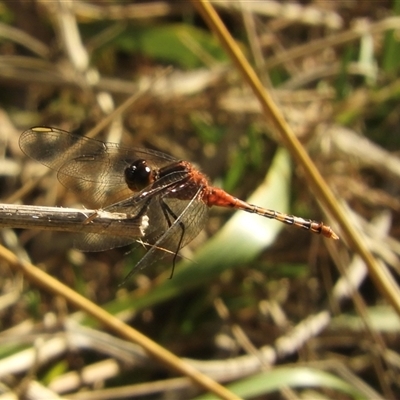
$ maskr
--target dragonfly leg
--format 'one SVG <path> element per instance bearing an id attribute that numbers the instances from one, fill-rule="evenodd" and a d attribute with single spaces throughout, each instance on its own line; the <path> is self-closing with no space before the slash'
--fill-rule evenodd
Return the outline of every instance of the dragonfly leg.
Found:
<path id="1" fill-rule="evenodd" d="M 171 217 L 177 221 L 178 217 L 165 202 L 161 199 L 160 200 L 160 205 L 165 218 L 170 229 L 173 223 L 171 219 L 169 218 Z M 176 258 L 177 260 L 178 253 L 181 247 L 185 232 L 185 226 L 180 220 L 178 223 L 182 231 L 173 259 L 173 265 L 170 277 L 170 279 L 172 279 L 176 263 Z"/>

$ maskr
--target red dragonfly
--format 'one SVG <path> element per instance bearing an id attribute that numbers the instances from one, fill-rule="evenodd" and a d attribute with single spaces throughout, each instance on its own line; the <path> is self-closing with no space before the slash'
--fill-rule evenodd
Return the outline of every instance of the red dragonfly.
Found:
<path id="1" fill-rule="evenodd" d="M 291 225 L 297 226 L 332 239 L 339 239 L 331 228 L 320 222 L 285 214 L 253 205 L 234 197 L 223 190 L 212 186 L 207 177 L 198 170 L 190 163 L 153 150 L 137 148 L 124 148 L 114 143 L 107 143 L 54 128 L 39 126 L 23 131 L 19 141 L 20 149 L 27 155 L 56 171 L 60 183 L 79 194 L 89 204 L 109 212 L 117 212 L 126 214 L 132 217 L 147 215 L 149 219 L 149 225 L 145 230 L 144 242 L 149 249 L 145 256 L 138 262 L 127 278 L 169 252 L 174 254 L 174 264 L 179 250 L 197 236 L 204 227 L 209 206 L 220 206 L 253 213 Z M 134 243 L 138 238 L 109 236 L 105 234 L 86 234 L 76 247 L 88 251 L 99 251 Z"/>

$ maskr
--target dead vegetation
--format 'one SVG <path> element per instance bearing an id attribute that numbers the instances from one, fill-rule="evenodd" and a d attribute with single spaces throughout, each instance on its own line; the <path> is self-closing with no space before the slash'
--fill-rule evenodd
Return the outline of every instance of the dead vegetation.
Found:
<path id="1" fill-rule="evenodd" d="M 255 202 L 267 202 L 266 207 L 330 223 L 342 240 L 337 243 L 273 221 L 267 228 L 262 220 L 231 218 L 231 213 L 212 209 L 205 230 L 185 249 L 170 281 L 171 262 L 167 259 L 135 276 L 124 288 L 118 285 L 143 254 L 140 248 L 131 252 L 126 247 L 99 253 L 81 253 L 74 249 L 72 234 L 2 228 L 0 259 L 0 392 L 9 398 L 115 399 L 120 398 L 202 398 L 200 386 L 228 399 L 233 392 L 240 398 L 399 398 L 399 318 L 398 313 L 399 235 L 400 130 L 398 105 L 400 56 L 398 2 L 217 2 L 213 4 L 317 168 L 380 270 L 376 272 L 355 250 L 353 238 L 330 216 L 335 215 L 309 180 L 305 168 L 282 151 L 286 144 L 216 37 L 189 2 L 5 2 L 0 9 L 0 171 L 2 203 L 76 207 L 86 203 L 58 183 L 54 173 L 46 173 L 40 164 L 23 156 L 18 146 L 19 133 L 34 125 L 47 125 L 86 135 L 95 126 L 99 140 L 155 149 L 195 163 L 217 184 L 244 200 L 254 192 Z M 41 274 L 30 264 L 21 269 L 16 258 L 30 261 L 48 274 Z M 129 98 L 130 105 L 124 111 L 117 108 Z M 212 381 L 220 382 L 232 393 L 226 392 Z M 58 287 L 49 274 L 67 286 Z M 155 342 L 147 342 L 136 331 L 142 333 Z M 165 348 L 182 359 L 169 357 Z M 379 281 L 381 271 L 390 278 Z M 128 323 L 119 327 L 117 319 Z"/>

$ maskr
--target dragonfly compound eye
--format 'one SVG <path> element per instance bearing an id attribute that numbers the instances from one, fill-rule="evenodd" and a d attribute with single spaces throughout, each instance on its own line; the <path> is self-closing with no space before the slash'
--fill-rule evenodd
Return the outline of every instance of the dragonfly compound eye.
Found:
<path id="1" fill-rule="evenodd" d="M 153 177 L 152 170 L 147 164 L 146 160 L 140 159 L 135 161 L 126 168 L 124 172 L 125 181 L 129 188 L 133 191 L 138 191 L 143 189 L 151 183 L 153 182 Z"/>

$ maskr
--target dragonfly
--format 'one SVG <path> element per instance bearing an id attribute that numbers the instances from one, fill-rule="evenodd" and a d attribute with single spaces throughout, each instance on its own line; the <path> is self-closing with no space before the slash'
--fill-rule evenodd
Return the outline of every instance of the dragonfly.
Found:
<path id="1" fill-rule="evenodd" d="M 82 136 L 52 127 L 38 126 L 24 131 L 20 137 L 19 144 L 22 151 L 28 156 L 57 172 L 57 178 L 62 185 L 78 194 L 87 203 L 110 213 L 118 212 L 133 218 L 145 215 L 150 219 L 142 241 L 148 250 L 125 279 L 169 253 L 174 255 L 173 268 L 180 249 L 193 240 L 205 226 L 209 207 L 216 206 L 241 210 L 302 228 L 309 231 L 335 240 L 339 238 L 330 227 L 321 222 L 282 213 L 250 204 L 233 196 L 222 189 L 211 185 L 209 178 L 188 161 L 180 160 L 161 152 L 143 148 L 126 148 L 115 143 L 110 143 Z M 85 234 L 76 247 L 85 251 L 101 251 L 132 244 L 138 238 L 119 236 L 110 236 L 105 232 Z"/>

